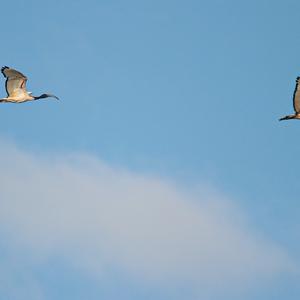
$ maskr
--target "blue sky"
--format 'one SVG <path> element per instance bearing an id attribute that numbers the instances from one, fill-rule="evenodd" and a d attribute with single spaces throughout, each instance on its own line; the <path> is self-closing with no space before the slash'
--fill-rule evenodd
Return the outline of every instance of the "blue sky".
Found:
<path id="1" fill-rule="evenodd" d="M 24 293 L 31 293 L 33 299 L 192 299 L 299 299 L 299 239 L 298 156 L 300 145 L 297 141 L 300 123 L 293 121 L 279 123 L 277 118 L 292 112 L 292 94 L 299 71 L 299 1 L 293 1 L 157 1 L 39 1 L 29 0 L 2 3 L 2 31 L 1 64 L 16 68 L 28 76 L 28 89 L 34 93 L 52 92 L 60 97 L 61 102 L 48 100 L 18 105 L 0 105 L 1 170 L 1 203 L 0 278 L 7 278 L 0 287 L 0 298 L 21 300 Z M 187 247 L 181 250 L 191 260 L 182 260 L 178 248 L 186 243 Z M 226 278 L 231 264 L 236 271 L 228 283 Z M 201 242 L 209 242 L 207 253 L 203 255 Z M 175 233 L 163 236 L 160 226 Z M 225 245 L 231 243 L 239 247 L 230 248 L 226 256 Z M 242 261 L 234 260 L 228 253 L 235 253 Z M 247 275 L 245 270 L 249 264 L 255 266 Z M 216 291 L 222 282 L 230 287 Z M 207 233 L 208 237 L 198 236 L 198 232 Z M 2 79 L 2 96 L 6 95 Z M 158 243 L 163 243 L 161 256 Z M 193 239 L 199 239 L 199 244 L 194 245 Z M 220 268 L 211 265 L 219 261 Z M 216 248 L 222 249 L 211 257 Z M 245 275 L 238 280 L 239 271 Z M 164 264 L 174 254 L 174 259 Z M 260 270 L 261 265 L 271 265 Z M 255 280 L 263 272 L 263 278 Z"/>

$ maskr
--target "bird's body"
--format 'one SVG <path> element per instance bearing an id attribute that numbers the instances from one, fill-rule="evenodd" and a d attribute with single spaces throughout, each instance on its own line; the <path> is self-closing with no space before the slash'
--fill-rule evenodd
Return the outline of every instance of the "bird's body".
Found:
<path id="1" fill-rule="evenodd" d="M 31 92 L 26 91 L 26 87 L 27 77 L 20 72 L 10 68 L 6 66 L 5 66 L 1 68 L 2 75 L 3 74 L 6 79 L 5 88 L 6 86 L 7 97 L 3 98 L 0 99 L 0 102 L 17 103 L 22 103 L 24 102 L 36 100 L 44 98 L 51 97 L 58 99 L 59 98 L 54 95 L 50 94 L 43 94 L 39 96 L 35 96 L 31 95 Z"/>
<path id="2" fill-rule="evenodd" d="M 285 120 L 296 119 L 300 119 L 300 84 L 299 86 L 300 81 L 300 77 L 297 77 L 296 80 L 296 84 L 293 96 L 293 105 L 295 113 L 291 115 L 288 115 L 279 119 L 279 121 Z"/>

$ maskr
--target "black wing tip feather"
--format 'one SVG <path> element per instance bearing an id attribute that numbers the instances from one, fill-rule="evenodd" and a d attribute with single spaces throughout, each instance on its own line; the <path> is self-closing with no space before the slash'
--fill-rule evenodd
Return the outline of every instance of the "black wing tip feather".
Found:
<path id="1" fill-rule="evenodd" d="M 300 76 L 299 75 L 296 79 L 296 83 L 297 82 L 300 80 Z"/>
<path id="2" fill-rule="evenodd" d="M 4 72 L 5 69 L 9 69 L 9 67 L 8 66 L 4 66 L 1 68 L 1 72 L 4 76 L 5 78 L 6 76 Z"/>

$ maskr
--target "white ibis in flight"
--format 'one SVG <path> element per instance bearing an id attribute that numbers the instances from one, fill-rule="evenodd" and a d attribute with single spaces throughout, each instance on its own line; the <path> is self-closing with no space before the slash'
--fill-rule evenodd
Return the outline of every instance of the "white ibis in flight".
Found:
<path id="1" fill-rule="evenodd" d="M 0 69 L 2 73 L 6 79 L 5 88 L 6 86 L 7 97 L 5 98 L 0 99 L 0 102 L 19 103 L 41 99 L 51 97 L 56 99 L 60 99 L 58 97 L 52 94 L 43 94 L 39 96 L 35 96 L 31 95 L 31 92 L 26 91 L 26 87 L 27 77 L 20 72 L 11 68 L 5 66 Z"/>
<path id="2" fill-rule="evenodd" d="M 288 115 L 279 119 L 279 121 L 285 120 L 296 119 L 300 119 L 300 86 L 299 88 L 300 77 L 297 77 L 296 80 L 296 84 L 293 96 L 293 105 L 295 113 L 291 115 Z"/>

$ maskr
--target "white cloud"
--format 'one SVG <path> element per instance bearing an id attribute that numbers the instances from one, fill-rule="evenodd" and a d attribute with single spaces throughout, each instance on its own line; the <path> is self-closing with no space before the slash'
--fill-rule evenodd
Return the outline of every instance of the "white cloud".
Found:
<path id="1" fill-rule="evenodd" d="M 245 284 L 270 278 L 291 269 L 291 261 L 280 247 L 261 237 L 241 221 L 241 213 L 224 196 L 198 188 L 189 191 L 167 180 L 136 173 L 116 167 L 110 167 L 96 158 L 85 156 L 62 155 L 58 156 L 36 155 L 18 149 L 14 146 L 2 143 L 0 153 L 0 226 L 3 232 L 10 235 L 14 243 L 29 250 L 37 264 L 54 256 L 64 257 L 68 262 L 96 276 L 104 275 L 107 268 L 118 268 L 139 280 L 160 284 L 176 282 L 187 282 L 197 285 L 227 285 Z"/>

